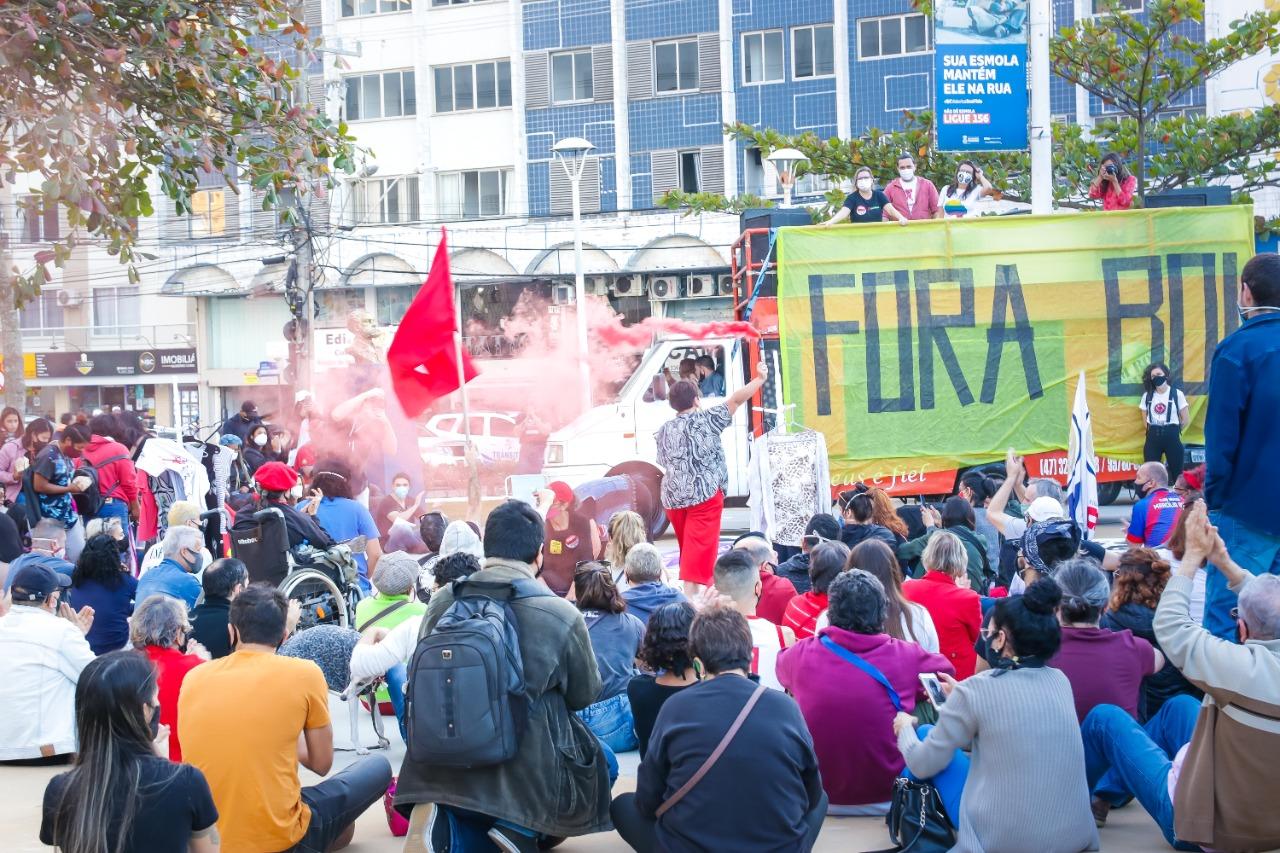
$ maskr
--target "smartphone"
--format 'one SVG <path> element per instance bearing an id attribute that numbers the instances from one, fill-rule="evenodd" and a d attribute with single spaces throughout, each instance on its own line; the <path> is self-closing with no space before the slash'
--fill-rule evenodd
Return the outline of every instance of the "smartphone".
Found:
<path id="1" fill-rule="evenodd" d="M 939 678 L 935 674 L 923 673 L 918 676 L 925 689 L 927 695 L 930 702 L 935 708 L 940 710 L 946 700 L 946 696 Z"/>

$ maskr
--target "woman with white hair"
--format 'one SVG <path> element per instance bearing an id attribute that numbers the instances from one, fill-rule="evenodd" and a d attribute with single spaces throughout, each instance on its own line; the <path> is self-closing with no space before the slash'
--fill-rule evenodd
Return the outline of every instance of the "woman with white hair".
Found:
<path id="1" fill-rule="evenodd" d="M 178 713 L 178 700 L 182 683 L 189 671 L 211 658 L 210 653 L 190 636 L 191 628 L 186 605 L 181 601 L 167 595 L 155 595 L 138 605 L 130 623 L 130 643 L 154 662 L 157 672 L 160 723 L 169 727 L 168 754 L 171 761 L 182 762 Z"/>
<path id="2" fill-rule="evenodd" d="M 981 628 L 981 608 L 979 595 L 969 588 L 967 573 L 968 556 L 964 543 L 953 533 L 942 529 L 931 537 L 921 557 L 926 574 L 919 579 L 903 583 L 903 594 L 910 601 L 923 606 L 929 613 L 937 632 L 940 652 L 955 667 L 957 679 L 963 680 L 974 674 L 976 663 L 975 645 Z"/>

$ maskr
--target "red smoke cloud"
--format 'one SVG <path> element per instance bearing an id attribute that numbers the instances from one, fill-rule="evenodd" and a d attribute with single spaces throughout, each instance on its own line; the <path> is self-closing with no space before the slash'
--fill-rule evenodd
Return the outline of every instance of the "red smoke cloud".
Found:
<path id="1" fill-rule="evenodd" d="M 617 317 L 613 323 L 596 327 L 591 330 L 599 341 L 607 347 L 626 346 L 641 349 L 647 346 L 654 337 L 663 335 L 688 337 L 694 340 L 704 340 L 711 337 L 744 337 L 754 339 L 759 338 L 759 331 L 746 321 L 717 321 L 706 323 L 694 323 L 676 319 L 651 317 L 629 327 L 623 327 Z"/>

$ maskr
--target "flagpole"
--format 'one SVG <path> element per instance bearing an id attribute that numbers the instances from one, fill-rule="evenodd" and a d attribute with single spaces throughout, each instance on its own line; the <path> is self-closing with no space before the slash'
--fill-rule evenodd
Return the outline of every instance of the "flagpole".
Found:
<path id="1" fill-rule="evenodd" d="M 457 286 L 455 302 L 455 329 L 454 333 L 455 357 L 458 373 L 458 380 L 462 406 L 464 433 L 466 440 L 466 450 L 470 449 L 472 441 L 469 417 L 469 404 L 462 352 L 463 345 L 461 325 L 462 309 L 462 299 L 461 288 Z"/>

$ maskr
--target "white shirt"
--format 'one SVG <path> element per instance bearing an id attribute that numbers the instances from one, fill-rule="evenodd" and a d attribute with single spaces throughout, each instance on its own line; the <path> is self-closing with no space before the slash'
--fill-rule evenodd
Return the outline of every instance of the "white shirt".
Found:
<path id="1" fill-rule="evenodd" d="M 782 628 L 759 617 L 747 617 L 752 636 L 753 646 L 750 672 L 758 676 L 761 684 L 780 691 L 784 690 L 776 674 L 776 663 L 779 652 L 784 648 Z"/>
<path id="2" fill-rule="evenodd" d="M 1168 384 L 1162 390 L 1150 395 L 1150 406 L 1148 406 L 1148 394 L 1144 393 L 1141 398 L 1140 407 L 1148 424 L 1158 426 L 1180 424 L 1180 411 L 1188 406 L 1185 396 L 1181 390 L 1177 390 L 1176 407 L 1171 411 L 1169 407 L 1170 393 Z"/>
<path id="3" fill-rule="evenodd" d="M 357 644 L 353 650 L 351 662 L 351 677 L 353 681 L 368 679 L 383 675 L 397 664 L 407 662 L 417 644 L 418 636 L 422 625 L 423 615 L 406 619 L 390 631 L 382 640 L 375 644 Z"/>
<path id="4" fill-rule="evenodd" d="M 43 745 L 49 755 L 69 754 L 76 750 L 75 691 L 80 673 L 95 657 L 83 633 L 72 623 L 41 608 L 16 604 L 0 621 L 0 760 L 40 758 Z"/>
<path id="5" fill-rule="evenodd" d="M 1190 617 L 1196 625 L 1202 624 L 1204 615 L 1206 592 L 1207 570 L 1203 566 L 1198 568 L 1192 580 L 1192 588 L 1189 603 Z M 1170 563 L 1171 575 L 1177 575 L 1180 571 L 1182 561 L 1177 559 L 1169 549 L 1165 548 L 1156 549 L 1157 556 Z"/>

